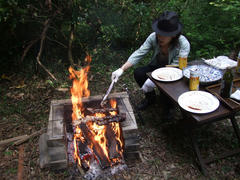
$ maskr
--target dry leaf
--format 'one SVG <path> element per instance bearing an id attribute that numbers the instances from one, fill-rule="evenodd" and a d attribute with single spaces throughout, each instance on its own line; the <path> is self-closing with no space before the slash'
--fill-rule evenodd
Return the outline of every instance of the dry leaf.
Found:
<path id="1" fill-rule="evenodd" d="M 1 79 L 3 79 L 11 81 L 11 77 L 9 77 L 4 74 L 2 74 Z"/>

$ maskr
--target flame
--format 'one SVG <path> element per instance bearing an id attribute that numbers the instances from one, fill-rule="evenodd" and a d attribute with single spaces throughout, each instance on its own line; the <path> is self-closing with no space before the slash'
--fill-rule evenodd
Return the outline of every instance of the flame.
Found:
<path id="1" fill-rule="evenodd" d="M 117 153 L 118 151 L 121 155 L 122 157 L 123 153 L 122 155 L 123 151 L 123 142 L 121 138 L 121 134 L 120 123 L 114 122 L 112 123 L 111 124 L 112 128 L 116 136 L 116 140 L 117 140 L 121 148 L 119 149 L 117 145 L 116 147 Z"/>
<path id="2" fill-rule="evenodd" d="M 74 120 L 81 119 L 83 116 L 84 118 L 82 99 L 82 97 L 88 97 L 90 96 L 90 92 L 88 89 L 88 85 L 87 74 L 90 68 L 90 67 L 89 63 L 91 62 L 91 58 L 88 54 L 85 59 L 85 61 L 89 64 L 84 68 L 83 68 L 79 71 L 74 70 L 72 67 L 69 67 L 70 77 L 73 81 L 73 84 L 71 90 L 71 98 L 73 107 L 72 120 Z"/>
<path id="3" fill-rule="evenodd" d="M 107 116 L 103 113 L 95 113 L 94 116 L 99 117 L 105 117 Z"/>
<path id="4" fill-rule="evenodd" d="M 85 117 L 84 113 L 84 109 L 82 101 L 82 97 L 90 97 L 90 92 L 88 89 L 88 85 L 87 74 L 90 68 L 91 57 L 88 54 L 85 58 L 85 62 L 88 62 L 87 66 L 83 68 L 78 71 L 75 70 L 71 67 L 69 67 L 70 77 L 73 81 L 73 84 L 71 90 L 71 98 L 73 107 L 72 108 L 73 111 L 72 116 L 72 121 L 77 120 L 81 120 Z M 106 135 L 107 125 L 98 125 L 97 123 L 88 121 L 87 125 L 89 129 L 94 136 L 94 140 L 99 144 L 102 149 L 104 154 L 108 159 L 111 164 L 114 164 L 118 162 L 121 162 L 121 158 L 115 158 L 110 160 L 107 146 L 108 142 Z M 90 165 L 90 161 L 89 161 L 87 156 L 85 156 L 80 158 L 78 146 L 80 141 L 84 143 L 85 141 L 83 134 L 80 127 L 76 126 L 74 135 L 74 139 L 73 143 L 74 147 L 74 155 L 75 161 L 77 161 L 80 166 L 84 163 Z M 121 134 L 120 123 L 114 122 L 109 123 L 115 134 L 116 139 L 118 143 L 117 142 L 116 150 L 122 157 L 123 149 L 123 143 Z M 117 105 L 116 99 L 111 99 L 110 104 L 112 108 L 116 109 Z M 108 115 L 104 113 L 96 113 L 92 116 L 103 118 Z M 108 113 L 112 116 L 117 115 L 117 111 L 112 111 Z M 88 146 L 93 152 L 93 144 L 89 142 Z"/>
<path id="5" fill-rule="evenodd" d="M 108 159 L 109 160 L 108 150 L 107 145 L 107 140 L 105 135 L 106 131 L 106 126 L 102 125 L 101 126 L 97 125 L 95 122 L 90 125 L 89 123 L 90 128 L 88 129 L 92 129 L 91 130 L 94 135 L 94 139 L 101 147 L 103 151 L 103 152 Z"/>
<path id="6" fill-rule="evenodd" d="M 74 135 L 74 156 L 75 160 L 77 160 L 79 165 L 81 166 L 81 160 L 78 154 L 77 137 L 78 138 L 82 138 L 83 137 L 82 134 L 81 130 L 77 125 L 76 129 L 76 133 Z"/>
<path id="7" fill-rule="evenodd" d="M 115 111 L 110 111 L 109 113 L 113 116 L 117 115 L 117 112 Z"/>
<path id="8" fill-rule="evenodd" d="M 110 99 L 110 104 L 112 108 L 116 108 L 117 106 L 117 101 L 114 99 Z"/>
<path id="9" fill-rule="evenodd" d="M 116 108 L 117 106 L 117 101 L 114 99 L 110 99 L 110 104 L 112 108 Z M 117 112 L 115 111 L 110 111 L 112 112 L 108 112 L 113 116 L 117 115 Z"/>

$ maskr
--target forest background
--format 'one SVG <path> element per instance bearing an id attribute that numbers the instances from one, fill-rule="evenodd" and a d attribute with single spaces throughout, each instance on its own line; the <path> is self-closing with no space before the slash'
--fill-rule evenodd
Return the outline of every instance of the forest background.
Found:
<path id="1" fill-rule="evenodd" d="M 25 133 L 29 134 L 47 126 L 50 100 L 70 97 L 69 90 L 71 82 L 68 78 L 69 74 L 68 69 L 70 65 L 80 69 L 84 64 L 84 59 L 88 53 L 92 58 L 91 67 L 89 74 L 89 87 L 93 95 L 105 93 L 110 82 L 111 73 L 126 61 L 130 54 L 140 46 L 152 31 L 151 27 L 152 21 L 158 17 L 163 11 L 168 10 L 176 11 L 180 16 L 180 20 L 184 26 L 183 33 L 191 43 L 191 50 L 188 61 L 204 58 L 211 58 L 221 55 L 230 56 L 235 59 L 240 47 L 240 0 L 103 0 L 31 0 L 0 0 L 0 32 L 1 36 L 0 47 L 1 61 L 0 72 L 0 91 L 1 99 L 0 103 L 1 135 L 2 140 Z M 9 146 L 2 149 L 1 155 L 6 161 L 0 163 L 1 169 L 0 173 L 9 177 L 15 177 L 17 170 L 16 160 L 18 155 L 17 147 Z M 32 177 L 37 172 L 31 173 L 37 167 L 38 149 L 37 139 L 32 139 L 25 148 L 26 157 L 26 176 Z M 132 77 L 133 68 L 122 76 L 114 91 L 123 91 L 123 83 L 135 94 L 138 88 Z M 227 171 L 216 170 L 221 173 L 213 175 L 217 177 L 223 175 L 236 177 L 234 167 L 232 174 L 228 175 Z M 146 64 L 149 60 L 150 55 L 147 55 L 139 65 Z M 190 178 L 201 175 L 195 169 Z M 59 176 L 54 173 L 51 177 Z M 141 133 L 146 133 L 143 128 Z M 238 163 L 235 168 L 240 168 Z M 148 132 L 149 138 L 152 132 Z M 179 177 L 178 173 L 173 177 Z"/>
<path id="2" fill-rule="evenodd" d="M 38 71 L 39 64 L 36 59 L 38 55 L 41 45 L 41 40 L 43 40 L 41 52 L 39 60 L 50 72 L 56 76 L 59 70 L 66 72 L 67 68 L 61 67 L 64 65 L 68 67 L 71 64 L 81 64 L 88 52 L 93 58 L 93 66 L 97 65 L 105 71 L 107 65 L 112 71 L 119 67 L 115 64 L 121 64 L 127 60 L 128 56 L 142 44 L 148 35 L 152 32 L 151 25 L 152 21 L 158 17 L 164 10 L 172 10 L 177 12 L 180 16 L 181 21 L 184 26 L 183 34 L 188 38 L 191 44 L 191 51 L 189 59 L 210 58 L 220 55 L 229 55 L 231 52 L 240 48 L 240 7 L 240 2 L 236 0 L 169 0 L 122 0 L 118 1 L 110 0 L 101 1 L 95 0 L 90 0 L 86 2 L 81 0 L 62 0 L 58 1 L 48 0 L 44 1 L 10 0 L 8 1 L 0 0 L 0 20 L 1 44 L 0 48 L 1 56 L 1 74 L 8 73 L 15 70 L 21 71 L 30 76 Z"/>

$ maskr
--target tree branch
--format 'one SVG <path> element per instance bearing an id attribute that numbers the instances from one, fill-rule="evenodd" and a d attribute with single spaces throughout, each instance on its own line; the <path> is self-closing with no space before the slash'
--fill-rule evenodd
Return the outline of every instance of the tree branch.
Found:
<path id="1" fill-rule="evenodd" d="M 25 57 L 29 50 L 39 39 L 38 37 L 37 39 L 30 41 L 30 42 L 26 48 L 24 50 L 23 54 L 21 58 L 21 63 L 22 63 Z"/>
<path id="2" fill-rule="evenodd" d="M 74 63 L 72 55 L 72 45 L 74 38 L 74 24 L 71 24 L 70 36 L 69 39 L 68 54 L 68 58 L 71 65 L 75 64 Z"/>
<path id="3" fill-rule="evenodd" d="M 44 28 L 40 37 L 41 37 L 40 46 L 40 48 L 38 54 L 36 58 L 37 62 L 55 81 L 57 81 L 57 80 L 51 72 L 41 63 L 40 58 L 42 53 L 43 45 L 44 42 L 46 38 L 46 33 L 50 25 L 50 21 L 55 17 L 58 12 L 59 11 L 55 11 L 55 12 L 52 17 L 53 18 L 50 19 L 49 17 L 46 21 L 45 19 L 44 26 Z"/>
<path id="4" fill-rule="evenodd" d="M 65 48 L 69 48 L 67 46 L 60 42 L 56 40 L 52 39 L 48 36 L 46 36 L 47 39 L 51 41 L 55 42 L 60 45 L 64 47 Z"/>
<path id="5" fill-rule="evenodd" d="M 46 33 L 49 26 L 50 19 L 48 18 L 49 19 L 45 20 L 44 24 L 44 28 L 41 35 L 40 48 L 38 54 L 36 58 L 37 62 L 56 82 L 57 80 L 51 72 L 41 63 L 40 58 L 42 53 L 43 45 L 44 41 L 46 37 Z"/>

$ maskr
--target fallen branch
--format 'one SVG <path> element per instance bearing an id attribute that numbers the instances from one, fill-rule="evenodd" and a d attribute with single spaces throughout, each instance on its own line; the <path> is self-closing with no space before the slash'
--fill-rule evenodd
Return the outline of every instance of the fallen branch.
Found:
<path id="1" fill-rule="evenodd" d="M 8 139 L 0 141 L 0 146 L 3 145 L 5 145 L 13 142 L 19 140 L 23 138 L 25 138 L 29 135 L 23 135 L 19 136 Z"/>
<path id="2" fill-rule="evenodd" d="M 29 140 L 29 139 L 39 135 L 40 133 L 41 135 L 46 128 L 44 128 L 40 130 L 35 132 L 30 135 L 28 135 L 25 137 L 16 141 L 13 145 L 19 145 Z"/>
<path id="3" fill-rule="evenodd" d="M 24 169 L 24 165 L 23 167 L 24 163 L 24 148 L 22 144 L 20 147 L 19 145 L 19 154 L 18 165 L 18 169 L 17 180 L 22 180 L 23 179 Z"/>
<path id="4" fill-rule="evenodd" d="M 61 92 L 65 92 L 69 91 L 69 88 L 56 88 L 56 90 Z"/>

